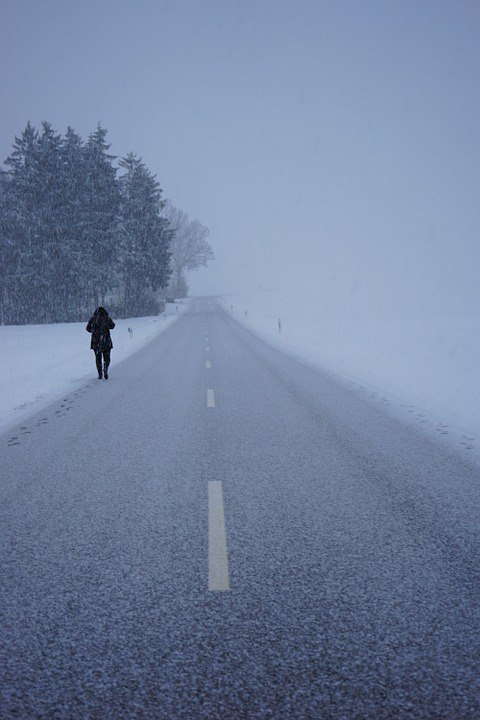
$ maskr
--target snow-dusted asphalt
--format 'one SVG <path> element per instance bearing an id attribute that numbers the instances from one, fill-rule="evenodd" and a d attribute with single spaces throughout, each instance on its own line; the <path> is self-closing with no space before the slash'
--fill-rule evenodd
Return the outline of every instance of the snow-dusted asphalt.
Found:
<path id="1" fill-rule="evenodd" d="M 92 382 L 0 438 L 1 485 L 0 718 L 90 720 L 223 718 L 326 719 L 479 718 L 480 710 L 479 471 L 329 379 L 266 346 L 207 300 L 200 302 L 136 356 L 112 367 L 109 382 L 96 381 L 92 357 Z M 220 545 L 209 552 L 209 492 L 212 513 L 222 490 L 229 565 L 221 548 L 221 519 L 211 517 L 210 530 Z M 228 580 L 229 590 L 209 591 L 214 563 L 219 563 L 220 584 Z"/>

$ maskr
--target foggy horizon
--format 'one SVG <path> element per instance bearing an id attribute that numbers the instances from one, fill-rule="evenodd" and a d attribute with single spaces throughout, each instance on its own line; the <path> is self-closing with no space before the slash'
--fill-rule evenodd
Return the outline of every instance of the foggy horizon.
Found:
<path id="1" fill-rule="evenodd" d="M 224 2 L 61 3 L 50 0 L 43 4 L 2 2 L 0 159 L 2 164 L 28 121 L 38 128 L 44 119 L 62 134 L 69 124 L 85 138 L 100 122 L 107 130 L 112 154 L 137 153 L 157 176 L 166 198 L 208 227 L 216 260 L 189 277 L 190 293 L 199 294 L 277 289 L 318 291 L 328 311 L 395 312 L 399 305 L 412 312 L 462 312 L 467 302 L 475 311 L 480 221 L 477 198 L 480 170 L 477 130 L 480 118 L 478 85 L 480 8 L 473 2 L 408 3 Z"/>

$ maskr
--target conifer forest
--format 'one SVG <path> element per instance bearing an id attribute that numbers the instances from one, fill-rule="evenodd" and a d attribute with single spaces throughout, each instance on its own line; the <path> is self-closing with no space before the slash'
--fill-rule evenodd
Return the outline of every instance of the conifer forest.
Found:
<path id="1" fill-rule="evenodd" d="M 0 324 L 13 324 L 66 322 L 85 320 L 96 306 L 106 304 L 117 317 L 126 317 L 157 314 L 161 306 L 161 290 L 167 288 L 172 272 L 171 260 L 176 228 L 162 211 L 165 204 L 159 183 L 141 159 L 131 152 L 119 160 L 108 152 L 110 147 L 106 140 L 107 131 L 98 125 L 85 142 L 70 126 L 63 137 L 47 122 L 43 122 L 40 133 L 29 122 L 19 137 L 15 138 L 12 151 L 0 172 Z"/>

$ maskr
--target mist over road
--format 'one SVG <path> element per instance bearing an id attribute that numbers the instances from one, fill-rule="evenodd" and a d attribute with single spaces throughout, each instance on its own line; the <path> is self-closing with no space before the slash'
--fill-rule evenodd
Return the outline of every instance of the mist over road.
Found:
<path id="1" fill-rule="evenodd" d="M 213 299 L 193 301 L 191 310 L 139 352 L 116 366 L 113 352 L 110 380 L 90 382 L 0 438 L 0 717 L 66 719 L 291 718 L 476 718 L 480 716 L 479 469 L 319 373 L 269 347 L 223 312 Z"/>

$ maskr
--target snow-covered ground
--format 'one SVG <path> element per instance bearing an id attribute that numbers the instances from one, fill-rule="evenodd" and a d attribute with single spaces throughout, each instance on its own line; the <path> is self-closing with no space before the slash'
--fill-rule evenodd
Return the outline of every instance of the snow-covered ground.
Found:
<path id="1" fill-rule="evenodd" d="M 234 294 L 221 298 L 222 305 L 231 315 L 268 342 L 308 363 L 332 374 L 375 402 L 430 431 L 440 435 L 476 459 L 480 460 L 480 334 L 477 330 L 477 316 L 471 315 L 442 317 L 370 316 L 367 321 L 355 316 L 324 314 L 320 305 L 307 297 L 289 292 L 276 291 L 269 293 Z M 0 431 L 4 430 L 96 375 L 93 353 L 89 349 L 89 336 L 85 331 L 85 322 L 68 324 L 0 327 Z M 167 316 L 117 320 L 113 333 L 112 376 L 119 361 L 134 352 L 173 322 L 188 306 L 187 302 L 178 306 L 167 305 Z"/>
<path id="2" fill-rule="evenodd" d="M 94 355 L 90 348 L 90 336 L 85 329 L 88 318 L 82 323 L 71 323 L 40 325 L 0 326 L 0 432 L 52 402 L 59 396 L 97 376 Z M 113 347 L 111 359 L 111 376 L 115 375 L 115 364 L 143 346 L 156 335 L 166 329 L 189 306 L 186 301 L 177 305 L 167 304 L 165 315 L 150 317 L 115 320 L 116 325 L 112 333 Z"/>
<path id="3" fill-rule="evenodd" d="M 364 319 L 343 313 L 333 316 L 324 312 L 321 303 L 314 302 L 310 296 L 277 291 L 268 293 L 234 294 L 222 297 L 221 302 L 229 313 L 268 342 L 310 364 L 332 373 L 366 395 L 371 401 L 380 403 L 392 411 L 422 426 L 425 430 L 443 436 L 462 451 L 478 460 L 480 456 L 480 336 L 477 316 L 467 314 L 447 317 L 388 315 Z"/>

